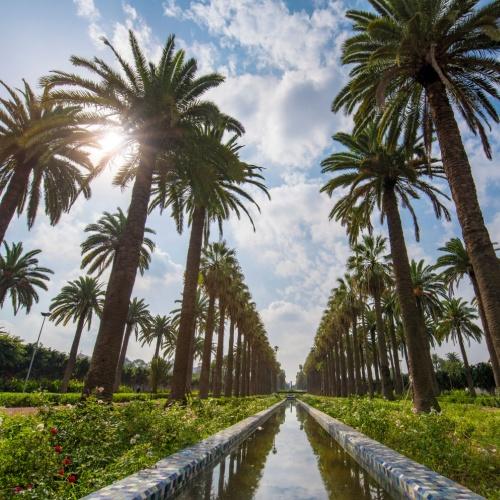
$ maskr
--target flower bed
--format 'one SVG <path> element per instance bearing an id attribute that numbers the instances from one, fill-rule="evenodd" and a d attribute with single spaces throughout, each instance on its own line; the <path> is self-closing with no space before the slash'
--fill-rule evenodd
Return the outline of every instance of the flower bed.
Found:
<path id="1" fill-rule="evenodd" d="M 22 491 L 26 498 L 79 498 L 114 481 L 151 465 L 163 458 L 265 408 L 278 401 L 276 396 L 262 397 L 195 400 L 184 407 L 174 405 L 165 410 L 164 405 L 148 401 L 131 403 L 123 406 L 106 405 L 93 400 L 63 409 L 42 409 L 37 416 L 2 417 L 0 428 L 0 499 Z"/>

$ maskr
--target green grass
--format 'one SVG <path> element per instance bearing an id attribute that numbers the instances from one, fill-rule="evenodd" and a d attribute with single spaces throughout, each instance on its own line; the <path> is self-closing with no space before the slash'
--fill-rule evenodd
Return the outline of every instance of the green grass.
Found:
<path id="1" fill-rule="evenodd" d="M 411 402 L 407 401 L 388 402 L 381 399 L 355 398 L 337 398 L 310 396 L 300 396 L 307 403 L 353 427 L 370 437 L 386 445 L 408 457 L 464 485 L 487 498 L 500 499 L 500 411 L 494 408 L 485 408 L 469 404 L 441 402 L 442 410 L 440 414 L 417 415 L 412 412 Z"/>
<path id="2" fill-rule="evenodd" d="M 76 404 L 81 398 L 81 393 L 68 393 L 64 394 L 58 393 L 41 392 L 27 393 L 0 392 L 0 407 L 38 407 L 49 404 L 65 405 L 66 404 Z M 144 401 L 154 399 L 164 399 L 168 397 L 168 393 L 160 393 L 156 394 L 146 393 L 116 393 L 112 396 L 114 402 Z"/>
<path id="3" fill-rule="evenodd" d="M 0 498 L 12 498 L 16 487 L 23 489 L 24 498 L 49 499 L 76 499 L 139 470 L 152 465 L 159 460 L 247 417 L 279 401 L 278 395 L 269 397 L 226 398 L 202 400 L 194 399 L 185 406 L 174 405 L 166 409 L 164 403 L 149 401 L 136 401 L 126 405 L 108 405 L 91 398 L 84 403 L 59 409 L 52 407 L 42 408 L 38 414 L 27 416 L 0 416 Z"/>

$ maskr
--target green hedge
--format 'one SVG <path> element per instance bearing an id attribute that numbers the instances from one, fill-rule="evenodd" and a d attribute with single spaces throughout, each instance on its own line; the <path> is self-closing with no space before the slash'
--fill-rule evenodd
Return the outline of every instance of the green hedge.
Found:
<path id="1" fill-rule="evenodd" d="M 49 404 L 65 405 L 66 404 L 74 404 L 81 400 L 81 393 L 65 393 L 67 394 L 42 392 L 34 393 L 17 393 L 5 392 L 0 394 L 0 407 L 38 407 Z M 156 394 L 146 393 L 115 393 L 113 397 L 113 402 L 144 401 L 154 399 L 164 399 L 168 397 L 168 393 L 160 393 Z"/>

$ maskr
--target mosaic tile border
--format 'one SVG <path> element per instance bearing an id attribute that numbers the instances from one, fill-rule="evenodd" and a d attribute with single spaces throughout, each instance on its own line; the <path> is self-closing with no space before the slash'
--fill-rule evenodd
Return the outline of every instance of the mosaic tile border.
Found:
<path id="1" fill-rule="evenodd" d="M 286 403 L 285 398 L 274 405 L 227 428 L 194 445 L 184 449 L 158 462 L 152 467 L 145 469 L 112 484 L 87 496 L 83 500 L 157 500 L 170 498 L 191 479 L 226 453 L 230 449 L 244 440 L 260 425 L 264 422 L 282 405 Z"/>
<path id="2" fill-rule="evenodd" d="M 357 461 L 384 489 L 397 498 L 413 499 L 440 500 L 448 499 L 459 500 L 472 499 L 476 500 L 484 498 L 461 485 L 404 456 L 316 409 L 298 399 L 297 403 Z"/>

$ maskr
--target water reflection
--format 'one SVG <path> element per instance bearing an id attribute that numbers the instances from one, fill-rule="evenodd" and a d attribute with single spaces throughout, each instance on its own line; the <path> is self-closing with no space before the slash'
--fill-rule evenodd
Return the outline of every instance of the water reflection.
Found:
<path id="1" fill-rule="evenodd" d="M 192 483 L 176 497 L 183 500 L 199 499 L 208 500 L 250 500 L 285 499 L 289 500 L 328 499 L 366 499 L 383 500 L 390 497 L 352 460 L 321 427 L 292 401 L 287 407 L 277 412 L 254 434 L 213 467 L 199 475 Z"/>

